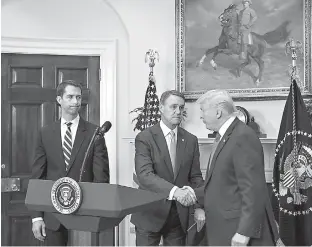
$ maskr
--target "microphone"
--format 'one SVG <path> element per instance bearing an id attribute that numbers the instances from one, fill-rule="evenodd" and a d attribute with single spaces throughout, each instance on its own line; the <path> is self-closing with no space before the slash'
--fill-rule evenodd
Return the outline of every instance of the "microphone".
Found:
<path id="1" fill-rule="evenodd" d="M 112 126 L 111 122 L 110 121 L 106 121 L 101 127 L 98 131 L 98 132 L 97 134 L 101 137 L 103 137 L 105 134 L 106 133 L 109 131 Z"/>
<path id="2" fill-rule="evenodd" d="M 92 145 L 93 145 L 95 141 L 101 139 L 99 138 L 103 138 L 106 132 L 108 132 L 112 125 L 111 122 L 107 121 L 100 127 L 97 127 L 94 132 L 90 142 L 89 143 L 87 150 L 85 153 L 84 159 L 82 165 L 80 172 L 79 181 L 80 182 L 82 181 L 82 177 L 86 162 L 87 158 L 88 157 L 90 153 L 90 149 Z"/>

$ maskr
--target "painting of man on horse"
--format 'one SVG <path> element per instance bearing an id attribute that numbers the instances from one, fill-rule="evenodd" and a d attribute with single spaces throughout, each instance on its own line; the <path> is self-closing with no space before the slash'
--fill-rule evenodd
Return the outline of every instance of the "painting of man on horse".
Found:
<path id="1" fill-rule="evenodd" d="M 206 0 L 198 0 L 192 3 L 186 0 L 185 13 L 185 61 L 186 80 L 189 86 L 188 90 L 203 90 L 210 89 L 217 84 L 225 89 L 248 88 L 265 88 L 288 85 L 288 78 L 286 71 L 290 62 L 285 55 L 285 44 L 290 36 L 302 41 L 304 37 L 304 29 L 302 24 L 304 16 L 302 1 L 286 0 L 281 1 L 229 0 L 222 1 L 212 0 L 209 5 Z M 221 9 L 223 5 L 227 7 L 215 17 L 212 9 Z M 303 61 L 298 61 L 298 65 L 302 65 Z M 211 83 L 211 87 L 207 87 L 207 83 Z M 231 2 L 228 6 L 224 4 Z"/>
<path id="2" fill-rule="evenodd" d="M 222 27 L 222 32 L 219 41 L 219 45 L 211 49 L 208 49 L 205 54 L 200 60 L 199 65 L 203 63 L 205 59 L 210 53 L 215 52 L 211 61 L 211 65 L 216 69 L 217 65 L 214 60 L 218 53 L 231 54 L 240 54 L 240 58 L 244 61 L 236 68 L 237 76 L 241 76 L 242 69 L 251 63 L 251 58 L 256 62 L 259 67 L 259 73 L 254 79 L 257 86 L 262 79 L 262 75 L 264 67 L 264 62 L 262 59 L 266 46 L 272 35 L 276 35 L 277 32 L 270 32 L 264 35 L 261 35 L 251 32 L 251 28 L 257 19 L 257 16 L 254 10 L 249 7 L 251 0 L 244 0 L 242 1 L 244 8 L 237 14 L 237 4 L 232 4 L 227 8 L 224 11 L 219 17 Z M 281 28 L 285 29 L 284 33 L 287 34 L 286 28 L 288 23 L 286 20 L 278 29 L 278 33 Z M 284 35 L 280 40 L 274 41 L 277 43 L 281 41 L 285 41 L 288 35 Z"/>

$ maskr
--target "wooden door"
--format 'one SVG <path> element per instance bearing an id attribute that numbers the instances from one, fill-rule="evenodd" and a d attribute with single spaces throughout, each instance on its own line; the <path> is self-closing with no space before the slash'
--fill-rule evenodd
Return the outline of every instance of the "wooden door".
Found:
<path id="1" fill-rule="evenodd" d="M 36 138 L 39 128 L 54 121 L 59 118 L 59 111 L 56 101 L 56 87 L 63 80 L 71 79 L 81 83 L 83 89 L 82 106 L 80 114 L 83 118 L 100 126 L 99 57 L 91 56 L 66 56 L 11 54 L 2 54 L 1 83 L 1 95 L 2 99 L 1 110 L 2 138 L 1 153 L 2 162 L 1 169 L 2 190 L 1 197 L 2 210 L 1 215 L 1 244 L 14 246 L 21 245 L 41 245 L 34 239 L 31 229 L 31 220 L 27 209 L 24 203 L 28 182 L 30 176 Z M 99 242 L 95 238 L 95 234 L 75 231 L 70 234 L 70 243 L 76 245 L 89 245 Z M 113 245 L 113 236 L 103 233 L 99 241 L 103 245 Z"/>

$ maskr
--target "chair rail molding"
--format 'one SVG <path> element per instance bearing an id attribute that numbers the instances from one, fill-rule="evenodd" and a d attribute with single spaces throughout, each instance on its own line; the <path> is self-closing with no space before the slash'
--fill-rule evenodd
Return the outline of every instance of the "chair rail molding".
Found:
<path id="1" fill-rule="evenodd" d="M 265 168 L 265 172 L 266 182 L 268 183 L 272 183 L 273 170 L 274 162 L 274 155 L 275 147 L 277 139 L 273 138 L 260 138 L 260 140 L 262 144 L 264 152 Z M 214 139 L 215 138 L 198 138 L 199 147 L 201 154 L 202 159 L 204 157 L 203 152 L 211 153 L 210 152 L 210 147 L 212 143 L 213 145 Z M 122 139 L 124 140 L 129 143 L 129 144 L 134 145 L 135 141 L 135 138 L 130 137 L 126 137 Z M 201 166 L 202 173 L 205 174 L 206 168 L 202 165 Z M 203 163 L 205 162 L 200 162 Z"/>

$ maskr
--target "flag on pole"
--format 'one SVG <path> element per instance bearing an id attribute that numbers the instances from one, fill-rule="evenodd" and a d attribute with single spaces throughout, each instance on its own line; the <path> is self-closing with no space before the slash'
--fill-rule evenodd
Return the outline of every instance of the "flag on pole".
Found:
<path id="1" fill-rule="evenodd" d="M 312 246 L 312 132 L 311 121 L 299 89 L 294 79 L 291 84 L 290 91 L 287 99 L 282 118 L 275 151 L 275 157 L 273 175 L 273 193 L 272 202 L 275 207 L 275 216 L 279 226 L 280 237 L 283 243 L 287 246 L 296 246 L 294 245 L 308 246 Z"/>
<path id="2" fill-rule="evenodd" d="M 131 113 L 136 112 L 140 112 L 139 115 L 131 122 L 137 121 L 135 125 L 134 130 L 138 130 L 142 131 L 149 127 L 150 127 L 158 123 L 160 120 L 159 105 L 159 101 L 158 97 L 156 93 L 157 92 L 156 88 L 155 79 L 153 75 L 153 74 L 152 70 L 149 75 L 149 84 L 146 91 L 145 96 L 144 107 L 137 108 L 130 112 Z M 133 177 L 133 182 L 135 187 L 139 187 L 139 183 L 134 168 Z"/>
<path id="3" fill-rule="evenodd" d="M 156 124 L 160 121 L 159 104 L 159 100 L 157 95 L 156 92 L 157 92 L 156 88 L 155 79 L 153 75 L 153 72 L 150 72 L 149 77 L 149 84 L 146 91 L 145 96 L 144 107 L 134 109 L 134 110 L 129 113 L 136 112 L 140 112 L 139 115 L 131 122 L 137 121 L 135 125 L 134 131 L 136 129 L 141 131 Z"/>

